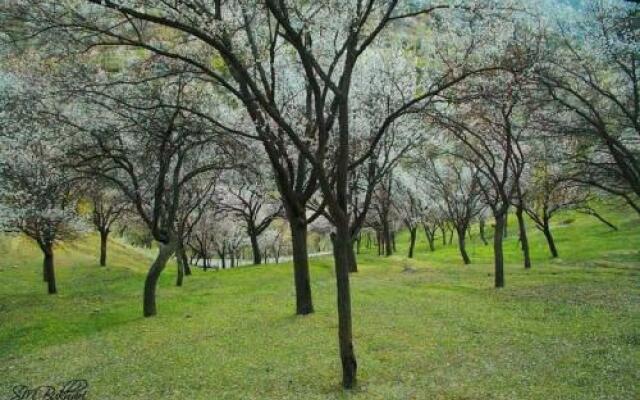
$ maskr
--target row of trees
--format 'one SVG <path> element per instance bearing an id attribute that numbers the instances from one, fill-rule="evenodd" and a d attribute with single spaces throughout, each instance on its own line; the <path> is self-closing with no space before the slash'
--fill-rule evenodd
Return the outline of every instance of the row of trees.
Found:
<path id="1" fill-rule="evenodd" d="M 350 389 L 356 381 L 357 365 L 353 343 L 349 273 L 358 271 L 355 251 L 365 229 L 374 229 L 385 255 L 394 251 L 394 231 L 400 221 L 411 234 L 410 257 L 421 225 L 433 249 L 436 230 L 456 232 L 463 262 L 470 263 L 464 241 L 473 220 L 494 220 L 495 287 L 504 287 L 503 238 L 508 211 L 515 208 L 526 267 L 530 267 L 524 217 L 527 213 L 547 237 L 552 254 L 557 255 L 550 229 L 550 217 L 569 206 L 585 207 L 593 188 L 620 197 L 639 213 L 640 177 L 638 158 L 639 115 L 637 6 L 613 1 L 594 1 L 584 10 L 552 16 L 527 2 L 480 0 L 460 4 L 363 0 L 335 1 L 218 0 L 185 2 L 104 0 L 70 2 L 15 0 L 0 5 L 6 57 L 2 63 L 0 128 L 1 226 L 24 232 L 38 242 L 45 256 L 44 277 L 54 291 L 53 244 L 77 231 L 77 202 L 87 196 L 78 187 L 93 188 L 94 221 L 105 241 L 115 218 L 134 214 L 158 245 L 158 255 L 150 267 L 144 284 L 143 314 L 148 317 L 157 314 L 155 293 L 159 276 L 172 256 L 178 259 L 178 285 L 189 271 L 188 251 L 207 260 L 212 252 L 235 258 L 242 241 L 249 237 L 255 263 L 261 263 L 260 236 L 282 243 L 282 233 L 268 229 L 278 217 L 288 223 L 298 315 L 313 313 L 307 245 L 309 224 L 330 226 L 335 266 L 339 342 L 343 386 Z"/>

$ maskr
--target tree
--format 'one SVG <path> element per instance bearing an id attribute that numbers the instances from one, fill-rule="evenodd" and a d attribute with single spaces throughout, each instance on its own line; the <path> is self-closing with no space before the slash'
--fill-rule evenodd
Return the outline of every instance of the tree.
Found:
<path id="1" fill-rule="evenodd" d="M 243 220 L 246 232 L 250 239 L 254 265 L 262 264 L 262 256 L 259 239 L 261 234 L 267 229 L 276 218 L 282 216 L 283 207 L 280 199 L 275 196 L 269 186 L 270 182 L 269 177 L 263 170 L 259 170 L 260 164 L 254 162 L 254 166 L 242 171 L 231 171 L 225 175 L 225 183 L 220 189 L 220 206 Z"/>
<path id="2" fill-rule="evenodd" d="M 394 207 L 397 211 L 400 218 L 410 234 L 410 243 L 408 253 L 408 257 L 413 259 L 418 228 L 423 218 L 424 207 L 418 189 L 418 183 L 416 178 L 402 169 L 397 167 L 394 180 L 395 194 L 393 201 Z"/>
<path id="3" fill-rule="evenodd" d="M 480 187 L 480 170 L 472 164 L 468 164 L 464 161 L 450 156 L 437 158 L 427 155 L 419 161 L 420 174 L 423 178 L 429 190 L 433 192 L 438 200 L 437 205 L 441 208 L 441 213 L 452 225 L 457 233 L 459 250 L 464 263 L 469 265 L 471 261 L 466 250 L 466 236 L 472 221 L 480 212 L 482 208 L 481 200 L 482 194 Z"/>
<path id="4" fill-rule="evenodd" d="M 121 194 L 117 189 L 102 187 L 98 185 L 90 189 L 88 193 L 92 206 L 91 215 L 91 222 L 98 231 L 100 236 L 100 251 L 99 262 L 100 266 L 106 266 L 108 237 L 111 231 L 112 225 L 121 218 L 128 209 L 129 203 Z M 93 182 L 94 186 L 97 183 Z"/>
<path id="5" fill-rule="evenodd" d="M 640 161 L 637 144 L 640 132 L 640 30 L 637 23 L 638 3 L 605 1 L 589 3 L 582 12 L 557 23 L 559 27 L 548 34 L 549 49 L 547 57 L 538 64 L 536 71 L 541 83 L 546 89 L 551 99 L 563 110 L 568 112 L 568 118 L 558 121 L 564 132 L 579 138 L 583 148 L 571 156 L 579 167 L 573 179 L 621 197 L 639 214 L 638 197 L 640 193 Z"/>
<path id="6" fill-rule="evenodd" d="M 184 195 L 187 188 L 202 181 L 211 181 L 223 170 L 235 165 L 242 146 L 228 139 L 222 140 L 219 133 L 226 128 L 212 123 L 210 119 L 202 118 L 196 106 L 205 107 L 210 104 L 198 100 L 199 94 L 194 82 L 183 75 L 161 79 L 148 79 L 143 76 L 136 78 L 128 77 L 119 83 L 104 84 L 101 90 L 80 90 L 82 103 L 76 109 L 83 109 L 83 115 L 62 112 L 58 117 L 60 122 L 74 128 L 73 144 L 67 151 L 68 163 L 82 175 L 96 178 L 114 185 L 128 198 L 138 215 L 144 222 L 158 245 L 158 256 L 149 269 L 144 285 L 143 314 L 148 317 L 156 314 L 156 287 L 159 276 L 178 247 L 181 237 L 179 224 L 181 211 L 193 207 L 186 203 L 202 201 L 199 197 L 193 198 Z M 156 68 L 170 67 L 161 63 Z"/>
<path id="7" fill-rule="evenodd" d="M 59 139 L 61 128 L 55 128 L 42 119 L 38 112 L 41 104 L 47 100 L 41 96 L 44 83 L 33 76 L 21 76 L 11 73 L 1 73 L 0 78 L 0 230 L 21 232 L 36 242 L 43 253 L 43 277 L 47 285 L 49 294 L 57 294 L 57 289 L 54 264 L 54 248 L 56 243 L 73 239 L 85 227 L 76 211 L 77 198 L 74 192 L 74 175 L 60 165 L 60 159 L 64 146 Z"/>

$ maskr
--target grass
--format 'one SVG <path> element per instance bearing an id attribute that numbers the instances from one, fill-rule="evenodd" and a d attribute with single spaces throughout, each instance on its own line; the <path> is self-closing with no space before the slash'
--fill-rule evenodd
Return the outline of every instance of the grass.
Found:
<path id="1" fill-rule="evenodd" d="M 419 241 L 415 260 L 405 259 L 407 237 L 399 234 L 397 255 L 386 259 L 375 256 L 372 249 L 359 257 L 360 271 L 352 277 L 355 344 L 360 368 L 358 388 L 348 393 L 340 389 L 333 265 L 330 258 L 312 260 L 312 284 L 316 313 L 306 317 L 294 317 L 293 281 L 290 264 L 211 272 L 195 271 L 182 288 L 174 288 L 175 267 L 169 267 L 161 279 L 158 295 L 159 316 L 149 319 L 141 318 L 141 290 L 150 255 L 115 241 L 110 244 L 109 267 L 97 267 L 95 236 L 61 247 L 56 253 L 59 295 L 49 296 L 41 279 L 40 255 L 35 247 L 22 238 L 0 239 L 0 399 L 8 398 L 14 385 L 57 385 L 77 377 L 89 381 L 89 399 L 556 399 L 640 399 L 640 220 L 631 213 L 608 213 L 621 229 L 614 233 L 590 217 L 569 214 L 557 220 L 575 219 L 572 223 L 554 226 L 561 258 L 550 261 L 542 235 L 530 230 L 534 268 L 526 272 L 521 266 L 513 218 L 506 243 L 506 289 L 492 289 L 491 247 L 481 245 L 476 234 L 469 247 L 473 265 L 463 266 L 455 246 L 438 247 L 435 253 L 427 252 L 425 241 Z"/>

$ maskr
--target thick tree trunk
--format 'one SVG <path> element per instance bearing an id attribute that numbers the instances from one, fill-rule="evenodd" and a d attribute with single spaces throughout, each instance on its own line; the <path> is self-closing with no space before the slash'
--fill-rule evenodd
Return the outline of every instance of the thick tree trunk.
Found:
<path id="1" fill-rule="evenodd" d="M 483 217 L 479 222 L 479 230 L 480 236 L 482 241 L 485 246 L 489 243 L 488 242 L 485 235 L 485 221 Z"/>
<path id="2" fill-rule="evenodd" d="M 53 246 L 49 244 L 44 246 L 43 250 L 44 256 L 43 264 L 43 268 L 45 276 L 48 286 L 48 294 L 56 294 L 57 292 L 55 273 L 54 264 L 54 259 Z"/>
<path id="3" fill-rule="evenodd" d="M 294 280 L 296 295 L 296 314 L 301 315 L 309 314 L 314 312 L 312 301 L 312 297 L 310 283 L 310 279 L 307 248 L 307 226 L 304 217 L 291 217 L 289 221 L 292 239 L 293 264 L 294 272 Z"/>
<path id="4" fill-rule="evenodd" d="M 414 254 L 415 245 L 417 233 L 417 227 L 412 227 L 414 228 L 410 228 L 409 233 L 410 231 L 410 244 L 408 254 L 408 258 L 413 258 Z"/>
<path id="5" fill-rule="evenodd" d="M 352 251 L 352 242 L 348 227 L 348 221 L 343 223 L 338 223 L 337 230 L 334 240 L 334 256 L 337 290 L 339 341 L 340 355 L 343 373 L 343 387 L 348 388 L 352 388 L 356 381 L 357 364 L 352 339 L 352 323 L 349 272 L 349 255 Z"/>
<path id="6" fill-rule="evenodd" d="M 495 277 L 495 287 L 498 288 L 504 287 L 504 268 L 503 245 L 504 234 L 505 224 L 505 214 L 495 215 L 495 223 L 494 244 L 493 242 L 494 250 L 494 263 L 495 269 L 494 273 Z"/>
<path id="7" fill-rule="evenodd" d="M 457 230 L 458 240 L 459 250 L 464 263 L 466 265 L 470 264 L 471 262 L 466 250 L 466 248 L 465 229 L 459 229 Z"/>
<path id="8" fill-rule="evenodd" d="M 249 233 L 252 251 L 253 257 L 253 264 L 255 265 L 259 265 L 263 262 L 262 261 L 261 253 L 259 245 L 258 236 L 255 232 L 256 231 L 250 231 Z"/>
<path id="9" fill-rule="evenodd" d="M 145 283 L 143 297 L 143 315 L 146 317 L 150 317 L 157 314 L 156 301 L 156 293 L 157 283 L 161 273 L 165 267 L 175 250 L 176 244 L 172 242 L 167 243 L 159 243 L 159 250 L 156 258 L 148 271 Z"/>
<path id="10" fill-rule="evenodd" d="M 354 273 L 358 272 L 357 258 L 355 249 L 357 241 L 357 238 L 356 240 L 352 242 L 351 250 L 349 254 L 349 271 L 350 273 Z"/>
<path id="11" fill-rule="evenodd" d="M 516 209 L 516 214 L 518 222 L 519 230 L 519 237 L 524 260 L 524 269 L 530 269 L 531 267 L 530 251 L 524 218 L 524 210 L 520 205 Z"/>
<path id="12" fill-rule="evenodd" d="M 550 227 L 547 221 L 545 223 L 542 230 L 545 237 L 547 241 L 550 252 L 552 256 L 552 258 L 556 258 L 558 257 L 558 253 Z"/>
<path id="13" fill-rule="evenodd" d="M 107 246 L 109 230 L 101 230 L 100 233 L 100 266 L 106 266 L 107 252 Z"/>

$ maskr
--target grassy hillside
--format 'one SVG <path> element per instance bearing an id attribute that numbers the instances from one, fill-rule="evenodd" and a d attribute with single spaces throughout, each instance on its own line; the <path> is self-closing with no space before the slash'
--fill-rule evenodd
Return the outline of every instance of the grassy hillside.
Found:
<path id="1" fill-rule="evenodd" d="M 352 277 L 355 344 L 360 367 L 358 388 L 348 395 L 340 389 L 334 281 L 331 259 L 312 260 L 312 284 L 316 313 L 306 317 L 294 317 L 293 279 L 290 264 L 211 272 L 195 271 L 182 288 L 174 288 L 175 268 L 171 266 L 161 279 L 158 296 L 159 316 L 148 320 L 141 317 L 141 291 L 149 254 L 112 241 L 108 268 L 97 267 L 97 241 L 91 237 L 57 251 L 59 295 L 47 296 L 41 274 L 39 253 L 24 239 L 0 239 L 0 400 L 8 397 L 14 385 L 56 385 L 77 377 L 89 381 L 89 399 L 332 399 L 640 399 L 640 245 L 640 222 L 633 214 L 608 214 L 621 230 L 615 233 L 588 216 L 562 215 L 557 221 L 575 221 L 554 226 L 561 259 L 550 261 L 541 235 L 531 231 L 534 267 L 528 272 L 520 266 L 515 220 L 511 221 L 507 243 L 506 289 L 492 289 L 491 249 L 474 239 L 468 246 L 473 265 L 463 266 L 454 245 L 429 253 L 421 240 L 415 260 L 406 260 L 406 236 L 398 237 L 398 255 L 384 259 L 368 253 L 360 256 L 360 272 Z"/>

